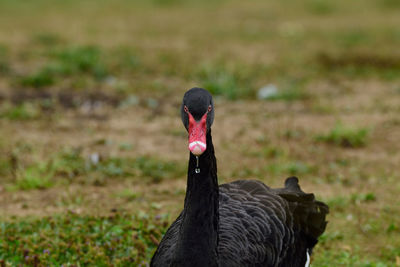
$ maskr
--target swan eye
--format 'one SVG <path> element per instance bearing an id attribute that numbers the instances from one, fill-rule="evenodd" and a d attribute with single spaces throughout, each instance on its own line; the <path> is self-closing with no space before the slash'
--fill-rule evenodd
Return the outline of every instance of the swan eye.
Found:
<path id="1" fill-rule="evenodd" d="M 184 112 L 187 113 L 188 113 L 188 109 L 186 105 L 184 107 Z"/>
<path id="2" fill-rule="evenodd" d="M 210 104 L 208 107 L 208 111 L 209 113 L 212 109 L 212 106 Z"/>

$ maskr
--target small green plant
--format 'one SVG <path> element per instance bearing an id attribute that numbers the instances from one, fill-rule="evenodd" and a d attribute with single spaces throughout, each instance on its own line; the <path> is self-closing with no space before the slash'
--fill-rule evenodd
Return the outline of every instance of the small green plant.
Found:
<path id="1" fill-rule="evenodd" d="M 5 74 L 9 72 L 10 70 L 10 68 L 8 56 L 8 47 L 4 45 L 0 44 L 0 74 Z"/>
<path id="2" fill-rule="evenodd" d="M 96 165 L 91 165 L 93 166 L 89 169 L 92 171 L 96 171 L 100 173 L 102 175 L 106 177 L 121 177 L 132 176 L 133 174 L 134 159 L 126 158 L 121 158 L 116 157 L 112 158 L 106 159 L 100 162 Z"/>
<path id="3" fill-rule="evenodd" d="M 386 230 L 387 233 L 398 232 L 400 232 L 400 227 L 396 225 L 396 224 L 392 222 L 393 223 L 390 223 Z"/>
<path id="4" fill-rule="evenodd" d="M 87 171 L 85 160 L 82 156 L 80 149 L 67 149 L 55 155 L 49 162 L 49 170 L 53 176 L 57 176 L 64 177 L 71 179 L 78 176 L 86 173 Z"/>
<path id="5" fill-rule="evenodd" d="M 342 196 L 337 196 L 328 199 L 324 201 L 330 208 L 330 209 L 334 210 L 338 212 L 343 212 L 347 210 L 345 209 L 349 207 L 351 203 L 348 197 Z"/>
<path id="6" fill-rule="evenodd" d="M 173 162 L 168 162 L 162 161 L 148 157 L 140 157 L 136 159 L 135 166 L 140 172 L 140 176 L 150 177 L 153 182 L 159 182 L 164 179 L 168 178 L 179 177 L 184 175 L 186 168 Z"/>
<path id="7" fill-rule="evenodd" d="M 0 118 L 6 118 L 10 120 L 30 120 L 39 118 L 41 114 L 41 112 L 40 108 L 32 103 L 22 103 L 24 104 L 16 105 L 6 105 L 5 109 L 1 111 L 0 112 Z"/>
<path id="8" fill-rule="evenodd" d="M 115 194 L 116 197 L 126 199 L 127 201 L 131 201 L 134 200 L 139 197 L 139 193 L 136 192 L 131 189 L 126 188 L 119 192 Z"/>
<path id="9" fill-rule="evenodd" d="M 8 62 L 4 59 L 1 59 L 0 57 L 0 74 L 6 74 L 10 71 L 10 67 Z"/>
<path id="10" fill-rule="evenodd" d="M 49 86 L 54 84 L 55 82 L 55 77 L 54 72 L 47 68 L 44 68 L 33 74 L 28 75 L 21 78 L 21 85 L 36 88 L 40 88 Z"/>
<path id="11" fill-rule="evenodd" d="M 367 30 L 358 29 L 354 30 L 355 29 L 351 30 L 348 30 L 343 32 L 339 32 L 335 34 L 335 41 L 340 45 L 347 48 L 356 46 L 368 43 L 373 39 L 371 35 Z"/>
<path id="12" fill-rule="evenodd" d="M 57 49 L 53 50 L 49 53 L 50 61 L 41 68 L 37 72 L 21 77 L 20 82 L 21 85 L 36 88 L 44 88 L 53 85 L 61 78 L 75 76 L 85 74 L 98 80 L 104 79 L 108 74 L 108 69 L 101 59 L 103 58 L 99 48 L 92 46 L 77 46 L 75 47 L 70 47 L 62 49 Z"/>
<path id="13" fill-rule="evenodd" d="M 241 97 L 247 97 L 251 94 L 251 90 L 247 90 L 242 87 L 237 76 L 233 72 L 229 71 L 223 67 L 219 66 L 204 65 L 198 73 L 198 77 L 201 83 L 201 87 L 205 88 L 213 95 L 226 97 L 226 98 L 231 100 L 235 100 Z"/>
<path id="14" fill-rule="evenodd" d="M 291 161 L 289 162 L 275 163 L 267 166 L 267 170 L 275 174 L 292 175 L 297 175 L 309 173 L 313 171 L 313 168 L 305 163 L 300 161 Z"/>
<path id="15" fill-rule="evenodd" d="M 328 244 L 332 242 L 332 241 L 339 240 L 343 240 L 344 238 L 343 233 L 342 233 L 338 231 L 333 231 L 335 232 L 324 232 L 319 238 L 318 242 L 322 244 L 328 243 Z"/>
<path id="16" fill-rule="evenodd" d="M 6 57 L 8 54 L 8 47 L 6 45 L 2 44 L 0 44 L 0 58 Z"/>
<path id="17" fill-rule="evenodd" d="M 325 0 L 309 0 L 306 2 L 306 6 L 309 11 L 314 14 L 319 15 L 325 15 L 333 13 L 335 10 L 335 9 L 334 5 L 335 1 Z"/>
<path id="18" fill-rule="evenodd" d="M 126 47 L 120 47 L 112 51 L 112 57 L 116 59 L 114 64 L 118 71 L 120 72 L 137 70 L 141 65 L 141 61 L 139 56 L 135 51 L 130 48 Z"/>
<path id="19" fill-rule="evenodd" d="M 372 202 L 376 201 L 376 197 L 374 193 L 370 192 L 371 193 L 361 194 L 353 194 L 351 197 L 352 202 L 356 203 L 361 202 Z"/>
<path id="20" fill-rule="evenodd" d="M 349 148 L 353 148 L 362 147 L 366 145 L 368 140 L 368 137 L 370 130 L 366 128 L 352 128 L 343 126 L 341 123 L 336 123 L 333 129 L 328 132 L 328 133 L 324 135 L 320 135 L 316 136 L 316 140 L 340 146 Z"/>
<path id="21" fill-rule="evenodd" d="M 48 166 L 45 164 L 37 164 L 27 168 L 23 170 L 17 175 L 17 179 L 15 185 L 17 189 L 27 190 L 34 189 L 43 189 L 51 187 L 53 183 L 51 179 L 51 174 L 49 174 L 47 170 Z"/>
<path id="22" fill-rule="evenodd" d="M 284 156 L 286 152 L 282 149 L 278 147 L 272 146 L 267 146 L 262 149 L 261 154 L 262 154 L 264 158 L 278 158 Z"/>
<path id="23" fill-rule="evenodd" d="M 55 51 L 53 54 L 54 58 L 57 60 L 55 64 L 48 67 L 57 73 L 64 75 L 69 75 L 87 73 L 92 75 L 98 79 L 102 79 L 107 76 L 108 72 L 106 67 L 101 60 L 101 53 L 100 49 L 94 46 L 78 46 L 76 47 L 71 47 L 61 50 Z"/>
<path id="24" fill-rule="evenodd" d="M 3 155 L 0 155 L 0 176 L 4 176 L 3 177 L 11 174 L 13 170 L 13 168 L 12 159 L 8 158 Z"/>

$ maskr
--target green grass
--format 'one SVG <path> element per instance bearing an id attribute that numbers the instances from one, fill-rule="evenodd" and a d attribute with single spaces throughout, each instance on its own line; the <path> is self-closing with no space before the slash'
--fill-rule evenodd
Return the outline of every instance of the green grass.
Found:
<path id="1" fill-rule="evenodd" d="M 47 168 L 48 167 L 42 164 L 38 164 L 25 169 L 20 173 L 18 173 L 17 178 L 15 184 L 11 187 L 9 187 L 9 190 L 13 190 L 18 189 L 22 190 L 39 189 L 45 189 L 51 187 L 53 183 L 52 184 L 51 178 L 51 174 L 46 171 Z"/>
<path id="2" fill-rule="evenodd" d="M 225 66 L 213 65 L 204 65 L 201 69 L 198 74 L 198 78 L 201 87 L 206 88 L 215 96 L 222 96 L 230 100 L 236 100 L 240 98 L 247 97 L 252 94 L 252 90 L 248 84 L 246 89 L 246 86 L 241 83 L 239 75 Z"/>
<path id="3" fill-rule="evenodd" d="M 325 202 L 330 208 L 334 213 L 345 213 L 347 209 L 351 207 L 352 205 L 357 206 L 357 205 L 375 202 L 377 201 L 377 197 L 376 196 L 373 192 L 368 192 L 370 193 L 363 193 L 353 194 L 349 196 L 347 196 L 339 195 L 332 198 L 326 199 Z"/>
<path id="4" fill-rule="evenodd" d="M 25 221 L 12 220 L 0 223 L 0 232 L 2 237 L 0 241 L 0 264 L 15 266 L 21 264 L 25 266 L 69 266 L 73 265 L 82 266 L 139 266 L 145 259 L 149 259 L 166 229 L 167 222 L 165 215 L 150 216 L 144 213 L 136 215 L 131 215 L 115 213 L 102 217 L 77 215 L 73 213 L 68 214 L 61 216 L 46 217 L 41 219 L 29 219 Z"/>
<path id="5" fill-rule="evenodd" d="M 112 49 L 108 58 L 109 59 L 111 63 L 109 63 L 109 64 L 113 70 L 124 73 L 125 72 L 129 72 L 130 74 L 133 72 L 139 71 L 142 66 L 142 62 L 141 61 L 140 56 L 137 51 L 136 51 L 131 47 L 126 47 L 123 46 Z"/>
<path id="6" fill-rule="evenodd" d="M 100 82 L 108 76 L 109 72 L 102 58 L 102 54 L 99 48 L 94 46 L 87 45 L 85 46 L 55 46 L 55 48 L 47 49 L 44 53 L 44 57 L 47 62 L 39 69 L 29 74 L 19 77 L 19 83 L 23 86 L 37 88 L 42 88 L 52 86 L 59 80 L 73 77 L 76 85 L 83 74 Z M 56 42 L 48 36 L 46 38 L 42 36 L 41 42 Z"/>
<path id="7" fill-rule="evenodd" d="M 310 0 L 306 1 L 306 6 L 310 13 L 317 15 L 321 15 L 321 16 L 330 14 L 334 12 L 335 10 L 334 1 L 326 0 L 328 1 L 318 0 Z"/>
<path id="8" fill-rule="evenodd" d="M 309 175 L 316 172 L 316 167 L 310 166 L 303 162 L 299 161 L 282 160 L 278 160 L 265 166 L 255 167 L 250 167 L 242 166 L 233 170 L 229 176 L 236 179 L 255 178 L 263 180 L 267 177 L 279 177 L 300 176 Z"/>
<path id="9" fill-rule="evenodd" d="M 53 72 L 50 68 L 44 68 L 32 74 L 23 77 L 20 81 L 21 85 L 24 86 L 32 87 L 37 88 L 45 87 L 53 85 L 55 82 L 55 78 Z"/>
<path id="10" fill-rule="evenodd" d="M 100 49 L 94 46 L 73 46 L 58 50 L 54 51 L 51 55 L 56 61 L 56 64 L 50 67 L 54 72 L 59 73 L 63 75 L 73 75 L 82 74 L 86 73 L 91 75 L 97 79 L 101 79 L 105 78 L 108 72 L 106 66 L 102 63 L 101 58 L 101 53 Z"/>
<path id="11" fill-rule="evenodd" d="M 4 45 L 0 44 L 0 74 L 8 74 L 10 70 L 10 68 L 8 56 L 8 47 Z"/>
<path id="12" fill-rule="evenodd" d="M 12 168 L 10 160 L 5 157 L 0 157 L 0 175 L 4 176 L 9 175 L 11 175 L 11 172 Z"/>
<path id="13" fill-rule="evenodd" d="M 59 44 L 62 42 L 62 38 L 57 34 L 49 32 L 41 32 L 39 33 L 34 34 L 33 39 L 32 37 L 33 41 L 34 42 L 47 47 L 51 47 Z"/>
<path id="14" fill-rule="evenodd" d="M 393 0 L 381 0 L 383 1 L 378 1 L 378 2 L 380 6 L 381 7 L 386 10 L 396 10 L 400 9 L 400 5 L 399 1 Z"/>
<path id="15" fill-rule="evenodd" d="M 10 68 L 9 64 L 6 60 L 2 59 L 0 59 L 0 74 L 7 74 L 9 72 Z"/>
<path id="16" fill-rule="evenodd" d="M 16 181 L 7 187 L 11 191 L 20 190 L 43 189 L 56 185 L 68 184 L 77 182 L 104 186 L 110 180 L 114 178 L 138 178 L 146 180 L 150 183 L 157 183 L 167 179 L 172 179 L 182 177 L 185 173 L 185 166 L 173 161 L 166 161 L 151 157 L 144 156 L 135 158 L 124 157 L 114 157 L 94 159 L 101 156 L 87 157 L 83 156 L 80 149 L 66 149 L 58 153 L 55 153 L 48 161 L 36 161 L 26 166 L 19 164 Z M 10 175 L 12 166 L 6 161 L 4 161 L 2 171 Z M 18 163 L 21 153 L 14 154 Z M 12 181 L 11 176 L 8 180 Z"/>
<path id="17" fill-rule="evenodd" d="M 139 194 L 131 189 L 128 189 L 126 188 L 114 195 L 117 196 L 115 197 L 126 199 L 128 201 L 132 201 L 140 197 Z"/>
<path id="18" fill-rule="evenodd" d="M 298 79 L 294 79 L 286 78 L 278 84 L 277 88 L 275 93 L 273 93 L 264 100 L 273 101 L 284 101 L 289 102 L 301 100 L 305 100 L 310 98 L 310 95 L 306 92 L 304 88 L 306 83 L 304 80 Z"/>
<path id="19" fill-rule="evenodd" d="M 365 267 L 388 267 L 393 265 L 387 264 L 383 262 L 370 260 L 366 259 L 367 257 L 358 255 L 348 251 L 326 251 L 312 263 L 315 266 L 341 266 L 346 267 L 344 266 Z"/>
<path id="20" fill-rule="evenodd" d="M 24 121 L 38 119 L 41 115 L 41 109 L 34 103 L 23 103 L 18 105 L 4 104 L 3 106 L 0 110 L 0 118 L 5 118 L 9 120 L 26 120 Z"/>
<path id="21" fill-rule="evenodd" d="M 349 148 L 354 148 L 363 147 L 367 145 L 370 132 L 370 130 L 366 128 L 357 128 L 345 126 L 341 123 L 336 123 L 333 129 L 330 130 L 327 134 L 321 135 L 316 136 L 316 140 L 330 144 L 338 145 L 339 146 Z"/>
<path id="22" fill-rule="evenodd" d="M 302 90 L 298 89 L 290 88 L 292 89 L 285 89 L 284 91 L 280 92 L 276 95 L 269 98 L 269 100 L 273 100 L 278 101 L 280 100 L 285 101 L 291 101 L 305 99 L 308 97 Z"/>
<path id="23" fill-rule="evenodd" d="M 354 30 L 350 30 L 343 32 L 339 32 L 334 35 L 336 41 L 337 41 L 338 45 L 342 46 L 345 48 L 350 48 L 359 46 L 364 45 L 367 43 L 370 43 L 373 36 L 365 29 L 352 29 Z"/>
<path id="24" fill-rule="evenodd" d="M 400 70 L 399 55 L 396 54 L 392 55 L 384 54 L 374 51 L 365 52 L 362 50 L 349 53 L 347 47 L 346 50 L 340 53 L 323 52 L 317 55 L 316 58 L 317 64 L 319 64 L 321 73 L 325 73 L 327 75 L 340 74 L 350 78 L 356 78 L 377 77 L 388 80 L 397 80 Z M 361 43 L 365 44 L 368 38 L 374 38 L 362 32 L 348 34 L 344 41 L 345 46 L 354 45 Z"/>

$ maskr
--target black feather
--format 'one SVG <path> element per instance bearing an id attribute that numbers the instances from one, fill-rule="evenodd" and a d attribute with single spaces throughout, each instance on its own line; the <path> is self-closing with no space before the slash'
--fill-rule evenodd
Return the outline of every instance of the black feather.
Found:
<path id="1" fill-rule="evenodd" d="M 201 173 L 197 175 L 194 171 L 197 159 L 190 153 L 188 173 L 188 183 L 184 210 L 170 227 L 163 238 L 151 261 L 151 266 L 225 266 L 229 267 L 242 266 L 279 266 L 290 267 L 305 266 L 307 258 L 306 253 L 310 253 L 317 242 L 319 236 L 324 232 L 327 223 L 325 218 L 329 210 L 327 205 L 315 199 L 314 195 L 303 192 L 298 183 L 298 178 L 294 177 L 287 178 L 283 188 L 271 189 L 260 181 L 248 180 L 241 180 L 218 186 L 216 161 L 210 130 L 207 134 L 207 150 L 199 157 Z"/>

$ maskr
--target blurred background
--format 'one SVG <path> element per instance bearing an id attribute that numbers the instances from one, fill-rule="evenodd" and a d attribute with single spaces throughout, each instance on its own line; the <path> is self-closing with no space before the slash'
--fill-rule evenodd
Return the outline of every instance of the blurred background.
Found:
<path id="1" fill-rule="evenodd" d="M 304 191 L 313 193 L 331 207 L 328 226 L 313 254 L 313 266 L 400 266 L 400 171 L 400 0 L 293 0 L 269 1 L 203 0 L 99 1 L 0 0 L 0 265 L 62 266 L 146 266 L 166 228 L 182 208 L 186 185 L 187 152 L 187 134 L 180 121 L 179 108 L 183 94 L 188 89 L 195 86 L 207 88 L 215 97 L 215 119 L 213 129 L 220 183 L 241 179 L 259 179 L 273 187 L 281 187 L 286 176 L 297 175 Z"/>

